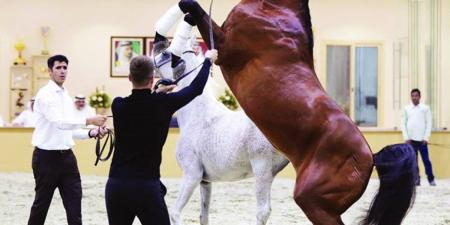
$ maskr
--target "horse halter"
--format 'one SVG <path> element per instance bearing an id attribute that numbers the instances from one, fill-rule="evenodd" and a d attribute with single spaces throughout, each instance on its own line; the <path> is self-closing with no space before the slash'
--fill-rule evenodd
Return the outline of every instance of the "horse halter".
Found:
<path id="1" fill-rule="evenodd" d="M 157 82 L 154 87 L 154 91 L 155 90 L 159 87 L 159 85 L 169 86 L 167 85 L 176 85 L 180 81 L 186 77 L 191 74 L 195 71 L 201 66 L 204 64 L 202 63 L 201 63 L 186 73 L 174 79 L 167 78 L 163 78 L 157 81 Z M 158 69 L 171 61 L 171 57 L 168 58 L 168 60 L 164 60 L 159 64 L 156 63 L 156 61 L 155 57 L 153 57 L 155 65 L 155 68 L 159 71 Z M 184 54 L 195 54 L 195 52 L 188 50 L 190 51 L 186 51 L 182 53 Z M 160 53 L 163 54 L 165 53 Z"/>

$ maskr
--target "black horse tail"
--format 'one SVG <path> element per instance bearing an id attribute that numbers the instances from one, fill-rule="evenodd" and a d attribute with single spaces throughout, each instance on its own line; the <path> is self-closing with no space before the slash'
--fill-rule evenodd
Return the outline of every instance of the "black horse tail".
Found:
<path id="1" fill-rule="evenodd" d="M 384 147 L 381 151 L 374 155 L 374 162 L 379 176 L 380 182 L 379 190 L 372 202 L 366 217 L 362 222 L 363 225 L 399 225 L 413 205 L 415 197 L 415 180 L 418 175 L 416 155 L 415 152 L 411 146 L 407 144 L 397 144 Z"/>

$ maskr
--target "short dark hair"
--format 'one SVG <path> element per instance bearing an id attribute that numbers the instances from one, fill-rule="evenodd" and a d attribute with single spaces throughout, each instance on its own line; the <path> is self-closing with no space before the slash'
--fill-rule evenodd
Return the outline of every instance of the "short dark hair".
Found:
<path id="1" fill-rule="evenodd" d="M 140 85 L 146 85 L 153 76 L 154 70 L 154 65 L 152 61 L 149 57 L 142 55 L 133 58 L 130 63 L 130 74 L 133 84 Z"/>
<path id="2" fill-rule="evenodd" d="M 412 93 L 416 92 L 420 95 L 418 96 L 421 96 L 421 93 L 419 89 L 417 88 L 415 88 L 411 90 L 411 94 L 414 94 Z"/>
<path id="3" fill-rule="evenodd" d="M 69 64 L 69 62 L 66 56 L 62 55 L 55 55 L 51 57 L 47 60 L 47 62 L 48 68 L 51 69 L 53 68 L 55 62 L 57 61 L 62 62 L 66 62 L 64 63 Z"/>

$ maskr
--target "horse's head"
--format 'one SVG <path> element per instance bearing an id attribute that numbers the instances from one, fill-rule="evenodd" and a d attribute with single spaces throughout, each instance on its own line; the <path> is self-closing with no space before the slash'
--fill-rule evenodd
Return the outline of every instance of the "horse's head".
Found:
<path id="1" fill-rule="evenodd" d="M 199 66 L 203 61 L 204 57 L 202 51 L 196 49 L 199 47 L 197 41 L 188 41 L 180 59 L 184 60 L 186 67 L 184 71 L 182 76 L 188 74 L 183 80 L 178 83 L 182 86 L 186 83 L 189 84 L 198 72 Z M 171 65 L 172 56 L 170 52 L 167 50 L 159 54 L 154 57 L 152 57 L 155 65 L 155 70 L 156 74 L 162 78 L 168 81 L 170 80 L 175 81 L 181 77 L 174 75 Z M 194 36 L 192 40 L 196 40 Z"/>
<path id="2" fill-rule="evenodd" d="M 167 51 L 163 51 L 163 52 L 157 55 L 152 57 L 154 63 L 156 75 L 157 75 L 163 79 L 174 79 L 172 70 L 171 66 L 171 62 L 172 56 L 171 58 L 171 53 Z"/>

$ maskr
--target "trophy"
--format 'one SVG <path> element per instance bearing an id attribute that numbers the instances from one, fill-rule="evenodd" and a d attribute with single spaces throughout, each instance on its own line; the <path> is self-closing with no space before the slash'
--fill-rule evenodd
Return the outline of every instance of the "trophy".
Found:
<path id="1" fill-rule="evenodd" d="M 51 28 L 47 26 L 43 26 L 42 28 L 41 26 L 41 34 L 43 38 L 43 42 L 44 48 L 41 52 L 42 55 L 49 55 L 48 44 L 48 38 L 50 29 Z"/>
<path id="2" fill-rule="evenodd" d="M 25 43 L 24 45 L 23 41 L 18 41 L 14 46 L 15 48 L 18 52 L 18 58 L 15 59 L 14 64 L 15 65 L 26 65 L 26 63 L 25 59 L 22 58 L 22 52 L 25 48 Z"/>

